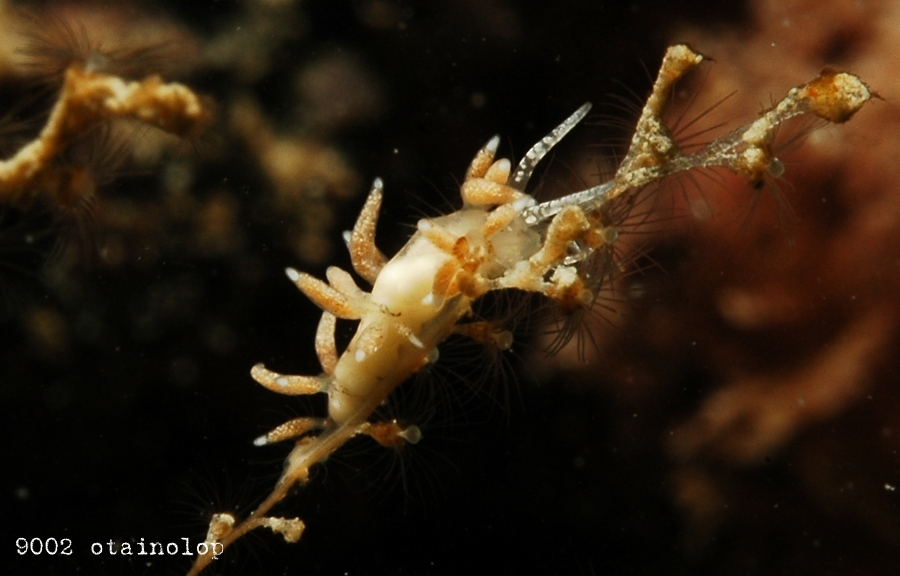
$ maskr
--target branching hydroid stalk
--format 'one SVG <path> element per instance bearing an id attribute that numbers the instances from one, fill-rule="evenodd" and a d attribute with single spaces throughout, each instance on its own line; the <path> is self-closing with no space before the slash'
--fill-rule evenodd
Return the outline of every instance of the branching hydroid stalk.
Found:
<path id="1" fill-rule="evenodd" d="M 185 86 L 177 83 L 165 83 L 159 76 L 151 76 L 141 81 L 126 81 L 116 76 L 87 71 L 80 63 L 69 65 L 65 73 L 63 87 L 46 124 L 37 138 L 23 147 L 12 157 L 0 162 L 0 201 L 11 203 L 27 202 L 40 193 L 49 194 L 58 204 L 71 205 L 93 193 L 94 184 L 84 173 L 61 166 L 54 161 L 73 141 L 101 123 L 116 119 L 132 119 L 183 137 L 197 137 L 211 121 L 211 112 L 202 99 Z"/>
<path id="2" fill-rule="evenodd" d="M 668 96 L 674 83 L 704 58 L 684 45 L 669 48 L 626 155 L 613 181 L 539 205 L 525 191 L 534 167 L 588 112 L 587 104 L 535 145 L 514 171 L 507 159 L 494 160 L 500 138 L 494 137 L 475 155 L 460 190 L 464 207 L 449 215 L 420 220 L 410 242 L 388 261 L 374 245 L 374 234 L 382 197 L 382 183 L 377 178 L 353 230 L 345 235 L 355 272 L 373 285 L 370 293 L 359 288 L 349 273 L 333 266 L 327 270 L 327 283 L 289 268 L 288 277 L 324 312 L 314 341 L 323 371 L 319 376 L 282 375 L 257 364 L 250 373 L 254 379 L 272 391 L 292 395 L 328 393 L 328 416 L 324 418 L 299 417 L 256 439 L 259 445 L 294 439 L 296 444 L 287 458 L 284 471 L 271 495 L 246 519 L 236 524 L 233 515 L 219 514 L 212 521 L 206 543 L 226 547 L 247 532 L 263 525 L 283 534 L 288 541 L 297 541 L 305 528 L 301 520 L 267 516 L 295 485 L 307 482 L 311 466 L 321 462 L 355 435 L 366 434 L 387 447 L 420 439 L 417 427 L 404 428 L 393 422 L 368 421 L 392 391 L 414 373 L 437 359 L 437 346 L 453 334 L 479 334 L 471 305 L 489 292 L 510 289 L 539 293 L 569 309 L 591 306 L 599 292 L 609 283 L 608 266 L 597 266 L 597 260 L 611 260 L 619 228 L 628 211 L 619 208 L 645 186 L 687 169 L 723 166 L 756 180 L 783 169 L 771 150 L 776 128 L 789 118 L 808 112 L 832 122 L 845 122 L 873 95 L 856 76 L 827 70 L 809 84 L 792 89 L 784 99 L 753 122 L 719 138 L 695 153 L 684 155 L 663 120 Z M 334 341 L 335 319 L 358 320 L 356 335 L 340 356 Z M 197 558 L 190 574 L 200 573 L 214 558 L 212 551 Z"/>

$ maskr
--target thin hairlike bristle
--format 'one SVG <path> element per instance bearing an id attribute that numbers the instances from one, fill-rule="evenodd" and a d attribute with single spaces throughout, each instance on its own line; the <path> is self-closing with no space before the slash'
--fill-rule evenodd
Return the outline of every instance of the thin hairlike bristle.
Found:
<path id="1" fill-rule="evenodd" d="M 112 74 L 126 78 L 138 78 L 154 73 L 161 73 L 172 59 L 171 48 L 159 43 L 139 46 L 116 46 L 113 38 L 100 38 L 81 21 L 67 19 L 58 13 L 39 9 L 29 9 L 21 13 L 24 44 L 18 51 L 22 59 L 22 66 L 33 76 L 45 83 L 57 83 L 68 66 L 76 64 L 88 71 Z"/>
<path id="2" fill-rule="evenodd" d="M 140 174 L 147 170 L 145 161 L 141 161 L 141 147 L 155 145 L 154 138 L 160 133 L 139 123 L 125 121 L 101 123 L 70 144 L 59 157 L 60 164 L 77 167 L 88 172 L 96 187 L 103 187 L 120 178 Z"/>
<path id="3" fill-rule="evenodd" d="M 19 305 L 28 293 L 40 290 L 42 282 L 41 271 L 53 252 L 59 233 L 59 216 L 45 207 L 35 207 L 25 210 L 0 204 L 0 320 L 7 320 L 9 315 L 20 313 Z"/>

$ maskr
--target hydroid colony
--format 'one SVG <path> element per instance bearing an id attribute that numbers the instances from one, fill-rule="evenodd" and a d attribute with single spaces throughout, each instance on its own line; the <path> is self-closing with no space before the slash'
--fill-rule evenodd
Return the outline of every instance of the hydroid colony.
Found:
<path id="1" fill-rule="evenodd" d="M 376 180 L 353 230 L 344 235 L 355 272 L 373 288 L 365 293 L 348 272 L 334 266 L 327 270 L 327 283 L 288 267 L 287 275 L 323 312 L 314 341 L 323 372 L 316 376 L 283 375 L 256 364 L 250 375 L 272 391 L 289 395 L 328 394 L 328 414 L 293 418 L 255 441 L 259 445 L 291 440 L 295 443 L 273 492 L 246 518 L 238 521 L 232 513 L 218 513 L 212 519 L 206 541 L 226 547 L 253 529 L 266 526 L 294 543 L 306 529 L 301 519 L 270 516 L 269 511 L 287 496 L 293 486 L 307 482 L 311 467 L 327 458 L 355 435 L 368 435 L 385 447 L 420 441 L 419 428 L 371 420 L 373 414 L 397 386 L 420 369 L 439 360 L 438 346 L 453 333 L 478 334 L 501 348 L 511 345 L 509 333 L 488 321 L 472 317 L 472 304 L 489 292 L 512 289 L 541 294 L 570 311 L 589 307 L 611 280 L 619 231 L 649 185 L 688 170 L 722 167 L 744 174 L 753 182 L 782 175 L 784 168 L 772 150 L 776 131 L 787 120 L 806 113 L 836 124 L 848 120 L 873 95 L 856 76 L 827 69 L 807 84 L 798 87 L 753 121 L 690 153 L 682 152 L 663 119 L 673 85 L 704 58 L 683 44 L 668 49 L 651 93 L 641 113 L 628 151 L 610 182 L 539 204 L 525 190 L 534 169 L 550 149 L 584 117 L 590 106 L 585 105 L 532 148 L 514 170 L 508 159 L 495 159 L 500 138 L 494 137 L 475 155 L 461 187 L 463 209 L 437 218 L 420 220 L 413 238 L 390 260 L 375 247 L 374 235 L 383 193 L 382 181 Z M 360 322 L 348 348 L 338 353 L 333 332 L 338 318 Z M 212 552 L 198 557 L 190 573 L 197 574 L 213 560 Z"/>
<path id="2" fill-rule="evenodd" d="M 351 435 L 367 435 L 388 446 L 419 440 L 419 429 L 392 421 L 380 422 L 364 414 L 415 368 L 437 360 L 436 343 L 449 333 L 467 334 L 495 348 L 509 348 L 512 338 L 501 324 L 466 315 L 467 307 L 483 293 L 510 288 L 541 293 L 570 311 L 588 308 L 601 290 L 609 287 L 621 234 L 628 233 L 627 218 L 652 206 L 652 192 L 643 185 L 665 180 L 676 171 L 720 165 L 742 172 L 754 180 L 780 174 L 782 166 L 771 154 L 772 129 L 795 113 L 811 112 L 832 121 L 844 121 L 869 95 L 853 76 L 828 72 L 797 90 L 755 122 L 724 136 L 696 153 L 683 154 L 661 121 L 671 84 L 701 58 L 681 47 L 668 56 L 656 88 L 640 121 L 630 150 L 612 182 L 539 205 L 527 196 L 528 175 L 545 152 L 586 114 L 583 108 L 537 146 L 516 171 L 509 162 L 494 159 L 498 141 L 492 140 L 476 157 L 462 191 L 465 205 L 462 211 L 422 222 L 409 246 L 388 262 L 373 243 L 382 185 L 374 185 L 356 229 L 348 237 L 354 269 L 363 280 L 375 285 L 369 294 L 358 288 L 350 275 L 335 268 L 327 273 L 328 285 L 298 271 L 288 275 L 325 310 L 316 343 L 324 374 L 308 377 L 285 376 L 258 366 L 251 372 L 261 383 L 278 392 L 328 391 L 331 409 L 295 419 L 257 439 L 257 445 L 297 439 L 282 481 L 267 502 L 274 503 L 303 479 L 309 468 Z M 140 78 L 129 82 L 111 75 L 122 71 L 103 68 L 104 58 L 73 60 L 70 80 L 41 135 L 5 162 L 4 200 L 25 205 L 40 193 L 63 205 L 93 194 L 93 174 L 56 161 L 93 126 L 127 116 L 173 128 L 190 137 L 208 121 L 208 109 L 184 86 Z M 276 518 L 262 509 L 234 528 L 235 513 L 218 514 L 207 538 L 228 543 L 254 527 L 269 526 L 294 539 L 304 527 L 299 520 Z M 360 320 L 357 339 L 339 358 L 332 332 L 337 316 Z M 389 351 L 409 362 L 397 367 L 384 360 Z M 413 298 L 396 287 L 410 285 Z M 262 356 L 275 369 L 280 360 Z M 326 170 L 335 177 L 341 172 L 332 166 Z M 350 380 L 364 392 L 348 387 Z"/>

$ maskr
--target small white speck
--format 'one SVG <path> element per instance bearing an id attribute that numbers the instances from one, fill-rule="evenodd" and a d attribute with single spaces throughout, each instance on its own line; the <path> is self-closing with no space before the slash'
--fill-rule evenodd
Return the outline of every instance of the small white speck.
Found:
<path id="1" fill-rule="evenodd" d="M 525 196 L 513 202 L 513 210 L 520 211 L 526 208 L 531 207 L 535 205 L 535 200 L 530 196 Z"/>
<path id="2" fill-rule="evenodd" d="M 896 487 L 895 486 L 888 483 L 887 482 L 884 486 L 884 490 L 892 492 L 896 491 Z"/>

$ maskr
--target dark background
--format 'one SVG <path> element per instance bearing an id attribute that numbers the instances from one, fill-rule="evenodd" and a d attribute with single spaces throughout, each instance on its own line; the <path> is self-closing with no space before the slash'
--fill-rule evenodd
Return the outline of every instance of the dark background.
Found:
<path id="1" fill-rule="evenodd" d="M 288 447 L 253 448 L 252 439 L 292 416 L 322 409 L 322 403 L 277 397 L 251 381 L 248 368 L 260 361 L 283 372 L 317 373 L 312 347 L 317 311 L 283 276 L 284 266 L 298 266 L 322 277 L 325 266 L 302 264 L 286 243 L 283 227 L 294 225 L 257 208 L 267 184 L 242 143 L 230 145 L 223 129 L 209 159 L 200 143 L 192 193 L 202 198 L 216 188 L 238 200 L 241 247 L 212 257 L 192 250 L 177 227 L 155 245 L 152 265 L 139 258 L 139 245 L 116 267 L 95 261 L 64 268 L 65 278 L 48 277 L 45 257 L 55 245 L 54 229 L 34 252 L 10 242 L 21 264 L 6 270 L 6 311 L 0 326 L 3 540 L 7 574 L 180 574 L 191 564 L 186 558 L 91 556 L 90 543 L 110 541 L 201 542 L 211 512 L 234 510 L 245 515 L 274 485 Z M 660 449 L 617 433 L 611 425 L 614 397 L 521 368 L 535 350 L 524 338 L 507 371 L 508 391 L 472 391 L 471 348 L 447 352 L 431 381 L 406 384 L 417 388 L 395 412 L 424 429 L 424 442 L 397 455 L 360 439 L 336 454 L 278 511 L 303 518 L 309 528 L 296 546 L 260 530 L 226 552 L 209 574 L 443 574 L 460 573 L 637 574 L 722 573 L 730 558 L 711 541 L 700 555 L 681 546 L 682 520 L 670 500 Z M 435 214 L 457 198 L 456 185 L 473 153 L 494 133 L 502 134 L 501 152 L 516 157 L 585 101 L 609 102 L 611 93 L 636 102 L 647 91 L 663 51 L 684 24 L 710 28 L 742 25 L 746 13 L 738 2 L 449 1 L 384 3 L 397 20 L 383 28 L 365 23 L 366 2 L 297 2 L 305 33 L 276 47 L 271 73 L 242 84 L 225 69 L 201 65 L 184 80 L 226 107 L 236 86 L 253 96 L 277 124 L 292 110 L 291 74 L 324 52 L 352 52 L 376 79 L 385 100 L 378 114 L 323 137 L 346 155 L 362 180 L 352 198 L 335 204 L 333 264 L 350 267 L 336 239 L 355 219 L 367 182 L 379 175 L 387 184 L 378 242 L 387 255 L 397 250 L 420 213 Z M 132 8 L 167 15 L 202 39 L 248 15 L 246 2 L 132 3 Z M 53 310 L 68 335 L 62 352 L 50 354 L 33 342 L 24 316 L 36 306 Z M 70 557 L 17 557 L 15 537 L 72 538 L 75 553 Z M 133 194 L 153 202 L 161 176 L 154 173 L 119 178 L 100 194 L 118 199 Z M 565 171 L 565 157 L 587 144 L 623 137 L 615 128 L 593 126 L 574 134 L 550 169 Z M 11 212 L 5 222 L 39 227 L 41 223 Z"/>

